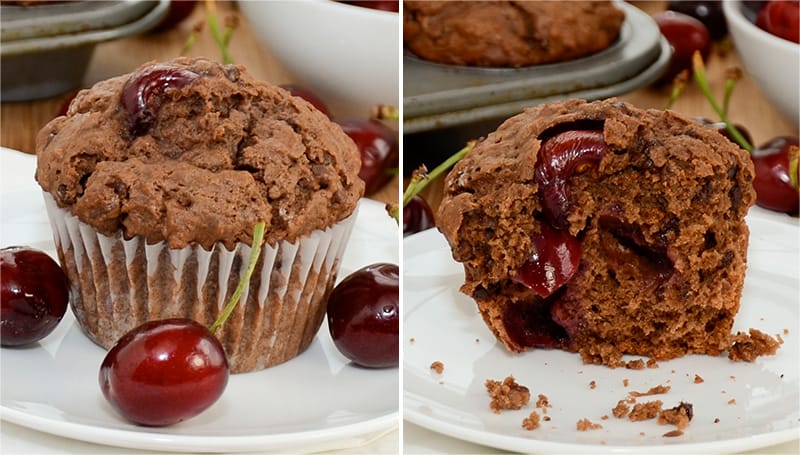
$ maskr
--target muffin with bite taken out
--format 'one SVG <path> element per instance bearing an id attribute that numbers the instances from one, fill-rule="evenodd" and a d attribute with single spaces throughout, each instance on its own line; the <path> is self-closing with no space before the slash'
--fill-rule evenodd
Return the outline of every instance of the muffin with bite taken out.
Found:
<path id="1" fill-rule="evenodd" d="M 670 111 L 640 109 L 613 99 L 593 102 L 570 100 L 539 105 L 511 118 L 477 144 L 448 174 L 437 220 L 452 249 L 453 257 L 464 265 L 465 279 L 461 290 L 474 299 L 486 324 L 509 351 L 520 352 L 530 348 L 556 348 L 579 353 L 585 362 L 618 366 L 624 354 L 644 355 L 656 359 L 669 359 L 693 353 L 717 355 L 731 346 L 731 329 L 738 310 L 744 280 L 749 232 L 744 217 L 756 198 L 752 185 L 754 170 L 748 154 L 708 127 Z"/>

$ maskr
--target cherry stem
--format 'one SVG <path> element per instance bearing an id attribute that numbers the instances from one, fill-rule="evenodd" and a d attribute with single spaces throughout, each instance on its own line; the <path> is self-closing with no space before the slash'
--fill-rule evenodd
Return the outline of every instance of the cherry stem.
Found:
<path id="1" fill-rule="evenodd" d="M 723 102 L 723 111 L 726 115 L 729 111 L 729 105 L 733 90 L 737 81 L 741 78 L 742 74 L 741 70 L 738 68 L 732 68 L 727 71 L 726 74 L 725 88 Z"/>
<path id="2" fill-rule="evenodd" d="M 702 57 L 699 51 L 695 51 L 692 57 L 694 79 L 701 91 L 719 117 L 721 121 L 725 123 L 726 129 L 738 145 L 749 152 L 753 151 L 753 146 L 747 141 L 729 119 L 725 111 L 719 105 L 714 98 L 709 85 Z"/>
<path id="3" fill-rule="evenodd" d="M 393 106 L 381 104 L 374 106 L 371 110 L 370 115 L 370 119 L 377 120 L 392 120 L 396 121 L 399 120 L 399 109 Z"/>
<path id="4" fill-rule="evenodd" d="M 221 313 L 214 323 L 210 326 L 209 330 L 213 335 L 219 327 L 221 327 L 232 313 L 239 301 L 245 287 L 249 284 L 250 278 L 255 268 L 261 252 L 265 229 L 265 222 L 259 221 L 254 227 L 252 244 L 248 263 L 244 273 L 241 277 L 235 290 Z"/>
<path id="5" fill-rule="evenodd" d="M 186 55 L 196 43 L 199 35 L 202 31 L 204 23 L 202 22 L 197 22 L 192 29 L 192 30 L 184 43 L 179 55 Z"/>
<path id="6" fill-rule="evenodd" d="M 395 219 L 395 220 L 399 225 L 399 207 L 397 203 L 388 203 L 385 205 L 385 209 L 390 216 Z"/>
<path id="7" fill-rule="evenodd" d="M 682 70 L 673 80 L 672 90 L 671 90 L 669 98 L 664 108 L 666 110 L 671 108 L 682 93 L 685 87 L 688 80 L 688 70 Z"/>
<path id="8" fill-rule="evenodd" d="M 215 0 L 206 0 L 205 2 L 207 13 L 207 21 L 212 35 L 222 55 L 222 64 L 230 64 L 234 63 L 233 59 L 230 54 L 228 48 L 228 44 L 233 28 L 226 24 L 224 36 L 220 31 L 218 20 Z"/>
<path id="9" fill-rule="evenodd" d="M 430 181 L 435 179 L 453 166 L 468 153 L 474 148 L 475 141 L 471 140 L 464 147 L 440 164 L 429 173 L 423 165 L 412 173 L 412 176 L 405 190 L 403 197 L 403 207 L 405 207 L 413 197 L 420 193 Z"/>
<path id="10" fill-rule="evenodd" d="M 798 175 L 800 172 L 800 148 L 797 146 L 791 145 L 788 152 L 789 162 L 789 176 L 791 184 L 796 190 L 800 191 L 800 175 Z"/>

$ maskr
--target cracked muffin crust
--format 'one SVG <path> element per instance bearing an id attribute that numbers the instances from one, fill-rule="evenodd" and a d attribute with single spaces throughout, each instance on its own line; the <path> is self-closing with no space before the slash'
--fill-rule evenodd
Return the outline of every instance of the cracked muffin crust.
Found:
<path id="1" fill-rule="evenodd" d="M 62 206 L 106 236 L 122 228 L 125 238 L 142 235 L 151 243 L 166 240 L 171 248 L 181 248 L 196 242 L 207 248 L 221 240 L 229 247 L 236 242 L 249 242 L 253 225 L 259 220 L 267 222 L 267 242 L 296 238 L 339 221 L 352 213 L 365 187 L 357 175 L 361 163 L 356 146 L 337 125 L 300 98 L 293 97 L 279 87 L 256 81 L 240 66 L 222 66 L 207 59 L 180 58 L 164 64 L 146 64 L 133 73 L 107 80 L 77 94 L 66 116 L 55 119 L 41 130 L 37 138 L 37 182 Z M 151 124 L 142 135 L 131 131 L 131 114 L 121 100 L 126 84 L 156 67 L 175 68 L 193 75 L 185 86 L 165 89 Z"/>

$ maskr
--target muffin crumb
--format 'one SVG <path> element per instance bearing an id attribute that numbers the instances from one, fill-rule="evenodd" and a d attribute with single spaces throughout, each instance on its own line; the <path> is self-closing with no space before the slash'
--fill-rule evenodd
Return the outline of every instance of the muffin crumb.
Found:
<path id="1" fill-rule="evenodd" d="M 670 409 L 662 410 L 658 415 L 658 424 L 662 425 L 669 424 L 675 425 L 678 430 L 682 430 L 688 426 L 693 416 L 693 406 L 691 403 L 681 402 L 678 405 Z"/>
<path id="2" fill-rule="evenodd" d="M 733 361 L 742 361 L 753 362 L 757 357 L 767 355 L 774 355 L 782 343 L 769 335 L 754 328 L 750 328 L 749 333 L 739 332 L 732 337 L 732 343 L 729 349 L 728 358 Z"/>
<path id="3" fill-rule="evenodd" d="M 517 383 L 513 376 L 509 375 L 502 382 L 490 379 L 486 379 L 485 386 L 490 397 L 491 397 L 490 408 L 494 413 L 499 413 L 503 410 L 517 410 L 528 404 L 530 397 L 530 392 L 528 388 Z"/>
<path id="4" fill-rule="evenodd" d="M 696 384 L 703 383 L 704 381 L 704 379 L 700 376 L 697 374 L 695 374 L 693 382 Z"/>
<path id="5" fill-rule="evenodd" d="M 537 400 L 535 404 L 535 407 L 541 409 L 544 414 L 548 413 L 547 412 L 547 408 L 553 407 L 552 406 L 549 402 L 548 397 L 542 394 L 538 394 Z"/>
<path id="6" fill-rule="evenodd" d="M 631 391 L 629 394 L 630 396 L 637 397 L 648 396 L 660 394 L 666 394 L 672 388 L 669 386 L 659 385 L 651 388 L 646 392 Z"/>
<path id="7" fill-rule="evenodd" d="M 619 418 L 623 418 L 629 414 L 630 408 L 628 404 L 623 400 L 619 400 L 616 406 L 612 409 L 612 413 L 615 417 Z"/>
<path id="8" fill-rule="evenodd" d="M 640 370 L 645 368 L 645 362 L 641 359 L 635 359 L 637 360 L 633 360 L 625 362 L 625 368 L 628 369 L 636 370 Z"/>
<path id="9" fill-rule="evenodd" d="M 430 366 L 430 369 L 435 371 L 436 373 L 441 375 L 442 374 L 444 369 L 444 365 L 443 362 L 436 360 L 438 361 L 434 361 Z"/>
<path id="10" fill-rule="evenodd" d="M 578 431 L 586 431 L 599 429 L 603 428 L 601 424 L 591 422 L 588 418 L 584 418 L 576 422 L 576 426 Z"/>
<path id="11" fill-rule="evenodd" d="M 655 400 L 643 403 L 638 403 L 634 405 L 628 417 L 632 421 L 639 421 L 653 419 L 659 415 L 663 404 L 661 400 Z"/>
<path id="12" fill-rule="evenodd" d="M 522 427 L 527 430 L 531 431 L 540 428 L 540 416 L 536 411 L 532 411 L 522 422 Z"/>

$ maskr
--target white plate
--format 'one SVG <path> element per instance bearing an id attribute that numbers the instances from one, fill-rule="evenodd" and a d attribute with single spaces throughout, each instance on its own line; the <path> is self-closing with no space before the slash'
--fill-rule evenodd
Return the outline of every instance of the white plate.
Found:
<path id="1" fill-rule="evenodd" d="M 797 439 L 800 434 L 800 384 L 798 368 L 800 329 L 798 251 L 799 231 L 798 220 L 753 207 L 748 216 L 751 235 L 747 273 L 740 310 L 733 330 L 759 329 L 771 335 L 780 334 L 785 341 L 775 356 L 761 357 L 753 363 L 734 363 L 725 357 L 693 356 L 658 363 L 658 368 L 632 370 L 582 364 L 579 355 L 556 350 L 533 350 L 520 354 L 510 354 L 497 342 L 478 314 L 475 303 L 457 290 L 463 281 L 463 267 L 453 260 L 445 238 L 434 229 L 404 239 L 403 288 L 404 315 L 403 326 L 403 418 L 428 429 L 467 441 L 512 451 L 548 453 L 561 452 L 714 453 L 743 451 Z M 682 401 L 693 403 L 694 418 L 681 437 L 662 436 L 676 427 L 659 425 L 653 420 L 638 422 L 613 417 L 611 409 L 632 390 L 644 392 L 656 385 L 671 385 L 668 394 L 639 398 L 639 402 L 660 398 L 668 408 Z M 501 380 L 512 374 L 520 384 L 530 387 L 532 403 L 520 410 L 492 414 L 484 384 L 487 379 Z M 532 432 L 522 429 L 521 422 L 533 409 L 538 394 L 546 395 L 553 407 L 546 412 L 551 419 Z M 602 430 L 576 431 L 576 422 L 584 418 L 603 426 Z M 445 367 L 441 376 L 429 368 L 433 361 L 442 361 Z M 695 374 L 701 376 L 705 382 L 694 383 Z"/>
<path id="2" fill-rule="evenodd" d="M 324 325 L 308 350 L 289 362 L 260 372 L 232 375 L 222 398 L 201 415 L 177 425 L 165 428 L 146 428 L 130 424 L 116 414 L 102 396 L 96 376 L 105 351 L 88 340 L 69 313 L 56 330 L 37 345 L 21 349 L 3 348 L 0 375 L 0 415 L 4 420 L 52 434 L 90 442 L 123 447 L 169 451 L 227 452 L 253 450 L 308 451 L 335 449 L 361 445 L 399 425 L 398 369 L 367 370 L 350 364 L 335 348 Z M 43 249 L 56 258 L 40 190 L 33 179 L 35 160 L 32 156 L 0 148 L 0 246 L 24 244 Z M 354 231 L 341 267 L 340 277 L 372 262 L 398 262 L 398 228 L 379 202 L 362 200 Z"/>

